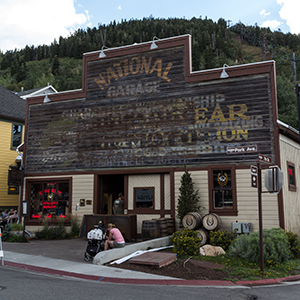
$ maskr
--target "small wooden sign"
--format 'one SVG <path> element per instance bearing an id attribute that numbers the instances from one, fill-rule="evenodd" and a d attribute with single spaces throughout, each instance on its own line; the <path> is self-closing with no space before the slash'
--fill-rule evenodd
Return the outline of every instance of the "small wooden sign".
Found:
<path id="1" fill-rule="evenodd" d="M 259 154 L 258 155 L 258 160 L 264 162 L 268 163 L 272 163 L 272 159 L 269 157 L 265 155 Z"/>
<path id="2" fill-rule="evenodd" d="M 81 208 L 83 206 L 85 206 L 85 199 L 80 199 L 80 204 Z"/>
<path id="3" fill-rule="evenodd" d="M 239 154 L 252 153 L 256 153 L 258 152 L 258 148 L 257 145 L 252 145 L 254 146 L 247 146 L 231 147 L 227 147 L 227 154 Z"/>
<path id="4" fill-rule="evenodd" d="M 86 200 L 86 205 L 92 205 L 92 200 Z"/>

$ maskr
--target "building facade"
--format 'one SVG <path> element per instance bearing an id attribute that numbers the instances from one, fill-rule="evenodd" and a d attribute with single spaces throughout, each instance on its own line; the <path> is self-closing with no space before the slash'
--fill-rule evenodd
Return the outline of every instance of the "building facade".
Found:
<path id="1" fill-rule="evenodd" d="M 24 100 L 17 96 L 12 92 L 0 86 L 0 130 L 1 134 L 0 155 L 0 209 L 9 209 L 13 208 L 17 209 L 19 204 L 19 186 L 14 183 L 9 185 L 8 182 L 8 175 L 10 167 L 17 168 L 19 160 L 15 160 L 18 156 L 17 148 L 23 141 L 25 118 L 26 104 Z"/>
<path id="2" fill-rule="evenodd" d="M 25 157 L 25 179 L 22 199 L 29 202 L 29 215 L 26 222 L 30 226 L 39 226 L 42 214 L 53 221 L 70 213 L 76 214 L 80 221 L 85 214 L 111 214 L 113 201 L 121 191 L 125 198 L 125 214 L 135 214 L 137 218 L 137 231 L 141 233 L 142 220 L 164 217 L 175 217 L 181 177 L 186 166 L 200 194 L 200 205 L 205 208 L 201 214 L 215 213 L 222 219 L 222 229 L 231 230 L 231 222 L 253 223 L 253 230 L 258 230 L 258 193 L 256 188 L 251 187 L 250 166 L 257 163 L 259 153 L 271 158 L 272 163 L 281 167 L 280 151 L 281 139 L 278 124 L 275 71 L 275 65 L 273 61 L 195 72 L 191 72 L 191 35 L 176 37 L 155 41 L 157 48 L 151 49 L 151 42 L 84 54 L 82 89 L 49 95 L 50 102 L 45 102 L 43 97 L 27 98 Z M 286 228 L 284 208 L 291 209 L 285 204 L 282 191 L 278 194 L 263 193 L 263 228 L 279 227 Z"/>

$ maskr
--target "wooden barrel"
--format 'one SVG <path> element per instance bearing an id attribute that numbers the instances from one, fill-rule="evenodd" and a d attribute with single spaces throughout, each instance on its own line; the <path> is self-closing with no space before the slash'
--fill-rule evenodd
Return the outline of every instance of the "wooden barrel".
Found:
<path id="1" fill-rule="evenodd" d="M 189 213 L 183 217 L 182 222 L 183 227 L 186 228 L 186 227 L 191 230 L 196 230 L 200 228 L 202 224 L 202 217 L 199 213 L 195 212 L 191 212 Z"/>
<path id="2" fill-rule="evenodd" d="M 161 218 L 157 219 L 152 219 L 155 220 L 158 222 L 160 231 L 160 235 L 161 237 L 166 236 L 168 236 L 168 230 L 167 219 L 165 218 Z"/>
<path id="3" fill-rule="evenodd" d="M 203 228 L 201 228 L 197 230 L 197 234 L 200 239 L 201 237 L 201 241 L 200 246 L 201 246 L 205 245 L 208 241 L 209 236 L 209 232 L 205 229 Z"/>
<path id="4" fill-rule="evenodd" d="M 211 213 L 212 214 L 207 214 L 203 217 L 202 222 L 204 228 L 210 231 L 212 230 L 216 230 L 220 228 L 221 224 L 221 220 L 219 216 L 217 214 Z"/>
<path id="5" fill-rule="evenodd" d="M 174 218 L 166 218 L 167 222 L 167 227 L 168 235 L 172 235 L 175 231 L 175 222 Z"/>
<path id="6" fill-rule="evenodd" d="M 160 237 L 160 229 L 159 224 L 157 220 L 144 220 L 142 223 L 142 240 L 147 240 L 154 239 Z"/>

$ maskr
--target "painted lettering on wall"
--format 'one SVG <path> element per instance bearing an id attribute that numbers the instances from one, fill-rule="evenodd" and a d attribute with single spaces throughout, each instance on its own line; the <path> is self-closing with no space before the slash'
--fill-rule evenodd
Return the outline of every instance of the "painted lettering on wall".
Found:
<path id="1" fill-rule="evenodd" d="M 134 57 L 128 61 L 128 59 L 122 60 L 116 63 L 112 66 L 107 68 L 105 72 L 101 74 L 96 78 L 94 78 L 94 81 L 98 86 L 102 90 L 110 85 L 112 81 L 117 81 L 118 79 L 126 77 L 130 75 L 143 74 L 152 74 L 168 82 L 172 81 L 168 76 L 171 69 L 173 63 L 169 63 L 164 67 L 162 59 L 152 60 L 152 57 L 147 58 L 145 57 L 140 58 L 138 57 Z M 123 89 L 122 92 L 126 92 Z"/>

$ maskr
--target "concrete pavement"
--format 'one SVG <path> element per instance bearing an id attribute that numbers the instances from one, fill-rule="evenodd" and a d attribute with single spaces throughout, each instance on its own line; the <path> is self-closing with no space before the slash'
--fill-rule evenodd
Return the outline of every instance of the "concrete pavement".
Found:
<path id="1" fill-rule="evenodd" d="M 53 240 L 49 241 L 33 240 L 28 243 L 3 243 L 4 264 L 3 268 L 10 267 L 19 268 L 31 271 L 95 281 L 119 283 L 138 284 L 171 285 L 219 286 L 230 287 L 241 285 L 245 286 L 249 286 L 280 283 L 285 281 L 300 280 L 300 276 L 295 276 L 287 278 L 271 279 L 252 281 L 240 281 L 234 283 L 230 281 L 194 280 L 184 280 L 168 277 L 122 269 L 114 268 L 103 265 L 104 264 L 139 250 L 147 250 L 148 247 L 154 248 L 169 245 L 169 237 L 164 237 L 153 240 L 126 245 L 124 248 L 116 249 L 98 253 L 95 257 L 93 262 L 85 262 L 83 258 L 87 243 L 86 239 L 62 240 Z"/>

